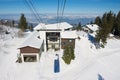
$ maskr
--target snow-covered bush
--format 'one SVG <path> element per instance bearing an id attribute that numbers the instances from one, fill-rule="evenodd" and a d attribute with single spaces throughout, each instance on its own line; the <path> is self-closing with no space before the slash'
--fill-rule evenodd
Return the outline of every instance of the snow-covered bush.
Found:
<path id="1" fill-rule="evenodd" d="M 18 37 L 23 37 L 24 35 L 23 31 L 21 30 L 19 30 L 17 34 L 18 34 Z"/>
<path id="2" fill-rule="evenodd" d="M 22 60 L 20 54 L 17 54 L 17 61 L 15 62 L 22 63 Z"/>
<path id="3" fill-rule="evenodd" d="M 81 39 L 78 35 L 77 39 L 80 40 Z"/>

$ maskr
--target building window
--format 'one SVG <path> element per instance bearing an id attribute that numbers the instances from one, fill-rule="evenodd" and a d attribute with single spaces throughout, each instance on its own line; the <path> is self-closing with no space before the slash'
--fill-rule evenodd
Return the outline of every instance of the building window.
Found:
<path id="1" fill-rule="evenodd" d="M 51 41 L 57 41 L 59 39 L 56 37 L 52 37 L 52 36 L 48 39 Z"/>
<path id="2" fill-rule="evenodd" d="M 62 42 L 62 45 L 65 46 L 67 44 L 64 42 Z"/>

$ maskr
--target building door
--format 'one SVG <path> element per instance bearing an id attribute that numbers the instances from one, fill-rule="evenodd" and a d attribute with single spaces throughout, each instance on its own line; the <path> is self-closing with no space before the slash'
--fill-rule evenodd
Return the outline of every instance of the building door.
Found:
<path id="1" fill-rule="evenodd" d="M 56 49 L 56 45 L 56 44 L 60 44 L 60 32 L 46 32 L 46 46 L 47 50 L 53 48 L 51 49 Z M 60 46 L 57 46 L 57 48 L 58 47 Z M 60 48 L 58 48 L 58 49 L 59 49 Z"/>
<path id="2" fill-rule="evenodd" d="M 36 62 L 37 60 L 37 56 L 35 55 L 25 55 L 23 56 L 24 58 L 24 62 Z"/>

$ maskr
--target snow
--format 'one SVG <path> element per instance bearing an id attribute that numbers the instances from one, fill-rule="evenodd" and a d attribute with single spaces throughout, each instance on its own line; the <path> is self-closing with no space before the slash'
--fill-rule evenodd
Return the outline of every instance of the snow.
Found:
<path id="1" fill-rule="evenodd" d="M 45 28 L 45 24 L 43 23 L 39 23 L 35 28 L 34 26 L 34 30 L 44 29 Z"/>
<path id="2" fill-rule="evenodd" d="M 46 52 L 43 52 L 42 54 L 39 62 L 23 63 L 16 63 L 17 57 L 18 52 L 19 54 L 19 48 L 18 50 L 19 45 L 23 43 L 25 38 L 20 38 L 16 37 L 12 39 L 12 38 L 9 39 L 4 41 L 0 40 L 0 41 L 5 43 L 7 45 L 5 46 L 0 45 L 0 80 L 98 80 L 98 74 L 99 74 L 106 80 L 119 80 L 120 78 L 120 55 L 120 40 L 113 38 L 114 39 L 109 39 L 107 40 L 107 44 L 105 48 L 99 49 L 97 50 L 88 39 L 87 35 L 85 32 L 81 31 L 77 32 L 76 32 L 78 36 L 80 36 L 81 39 L 80 40 L 76 39 L 75 46 L 75 60 L 72 60 L 71 64 L 70 65 L 66 65 L 62 59 L 62 55 L 63 51 L 58 51 L 56 52 L 53 50 L 52 49 Z M 54 73 L 54 59 L 56 59 L 55 54 L 59 54 L 60 64 L 60 72 L 58 73 Z M 30 33 L 26 33 L 30 35 L 32 34 Z M 29 37 L 28 35 L 25 37 Z M 93 46 L 91 49 L 91 45 Z"/>
<path id="3" fill-rule="evenodd" d="M 53 30 L 60 29 L 62 30 L 74 27 L 66 22 L 62 22 L 60 23 L 48 24 L 44 25 L 46 24 L 41 23 L 37 25 L 34 29 L 35 30 L 45 29 L 49 30 Z"/>
<path id="4" fill-rule="evenodd" d="M 65 31 L 61 32 L 61 38 L 77 38 L 77 36 L 76 31 Z"/>
<path id="5" fill-rule="evenodd" d="M 113 34 L 109 34 L 110 37 L 114 37 L 114 35 Z"/>
<path id="6" fill-rule="evenodd" d="M 94 32 L 98 30 L 99 28 L 99 26 L 95 24 L 90 24 L 86 25 L 88 28 Z"/>
<path id="7" fill-rule="evenodd" d="M 19 48 L 26 47 L 27 46 L 37 48 L 39 49 L 41 46 L 43 42 L 42 38 L 41 40 L 40 37 L 40 36 L 38 32 L 37 31 L 33 31 L 35 32 L 31 33 L 29 37 L 21 44 Z M 38 39 L 38 37 L 39 37 L 39 38 Z"/>

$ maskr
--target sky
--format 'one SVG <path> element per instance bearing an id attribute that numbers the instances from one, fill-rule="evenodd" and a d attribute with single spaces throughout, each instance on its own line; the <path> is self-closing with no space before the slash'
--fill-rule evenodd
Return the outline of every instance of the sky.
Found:
<path id="1" fill-rule="evenodd" d="M 84 14 L 102 14 L 106 12 L 109 12 L 110 10 L 114 12 L 114 13 L 118 13 L 120 10 L 120 0 L 66 0 L 66 4 L 65 8 L 64 13 L 77 14 L 77 13 Z M 13 13 L 11 14 L 20 13 L 32 13 L 30 9 L 26 3 L 25 4 L 25 0 L 0 0 L 0 14 L 6 14 Z M 58 1 L 57 3 L 58 0 L 32 0 L 33 3 L 36 9 L 39 13 L 57 13 L 57 7 L 58 5 L 57 6 Z M 65 0 L 60 0 L 60 3 L 63 3 L 61 2 Z"/>

